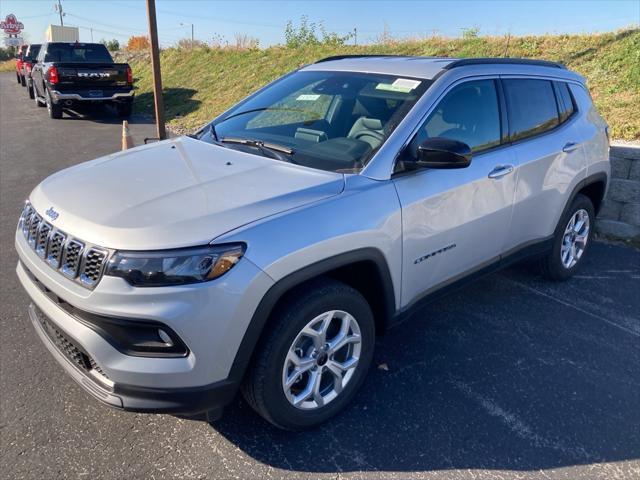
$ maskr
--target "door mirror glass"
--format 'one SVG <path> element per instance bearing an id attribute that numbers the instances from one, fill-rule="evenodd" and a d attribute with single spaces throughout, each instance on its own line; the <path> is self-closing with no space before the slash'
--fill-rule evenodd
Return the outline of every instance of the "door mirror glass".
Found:
<path id="1" fill-rule="evenodd" d="M 447 169 L 464 168 L 470 165 L 472 157 L 471 148 L 465 143 L 455 140 L 439 137 L 426 139 L 418 148 L 415 166 L 424 168 Z"/>

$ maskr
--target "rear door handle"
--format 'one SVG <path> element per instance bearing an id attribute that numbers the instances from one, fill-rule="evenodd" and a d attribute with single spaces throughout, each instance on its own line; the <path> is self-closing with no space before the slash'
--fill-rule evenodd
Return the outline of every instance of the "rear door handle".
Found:
<path id="1" fill-rule="evenodd" d="M 574 142 L 567 142 L 562 149 L 563 152 L 568 153 L 573 151 L 577 149 L 578 148 L 578 144 Z"/>
<path id="2" fill-rule="evenodd" d="M 513 172 L 514 170 L 514 166 L 512 165 L 497 165 L 488 175 L 488 177 L 494 179 L 498 179 L 507 175 Z"/>

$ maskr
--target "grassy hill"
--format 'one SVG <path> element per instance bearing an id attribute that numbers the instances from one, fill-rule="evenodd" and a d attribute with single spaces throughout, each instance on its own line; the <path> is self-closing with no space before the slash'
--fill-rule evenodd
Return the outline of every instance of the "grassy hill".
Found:
<path id="1" fill-rule="evenodd" d="M 398 54 L 455 57 L 501 57 L 506 54 L 512 57 L 539 58 L 558 61 L 585 76 L 597 107 L 611 125 L 613 139 L 640 140 L 640 30 L 636 29 L 600 34 L 527 36 L 523 37 L 497 37 L 471 36 L 455 39 L 438 37 L 421 40 L 389 41 L 382 44 L 355 47 L 351 46 L 317 45 L 294 49 L 278 46 L 262 49 L 239 50 L 230 48 L 165 49 L 161 56 L 166 113 L 169 127 L 178 132 L 193 130 L 259 87 L 293 69 L 327 56 L 339 54 Z M 117 55 L 118 61 L 127 61 L 132 65 L 137 87 L 136 111 L 152 114 L 153 106 L 150 60 L 147 53 L 123 53 Z M 0 65 L 0 70 L 13 70 L 13 60 Z"/>
<path id="2" fill-rule="evenodd" d="M 460 39 L 436 38 L 411 41 L 394 41 L 383 44 L 354 47 L 318 45 L 295 49 L 278 46 L 265 49 L 245 50 L 211 48 L 181 49 L 172 48 L 162 51 L 161 62 L 168 124 L 173 130 L 182 131 L 197 128 L 257 88 L 293 69 L 327 56 L 338 54 L 399 54 L 456 57 L 502 57 L 508 48 L 508 56 L 545 59 L 558 61 L 585 76 L 597 107 L 610 124 L 615 139 L 640 140 L 640 29 L 600 34 L 528 36 L 524 37 L 476 37 Z M 125 55 L 133 67 L 137 89 L 136 111 L 152 113 L 150 65 L 148 54 Z"/>

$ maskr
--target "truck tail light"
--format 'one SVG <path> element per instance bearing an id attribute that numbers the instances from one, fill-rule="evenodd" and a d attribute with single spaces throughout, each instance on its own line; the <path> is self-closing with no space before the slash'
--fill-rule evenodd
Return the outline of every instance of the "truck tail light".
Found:
<path id="1" fill-rule="evenodd" d="M 59 76 L 57 68 L 53 66 L 48 70 L 47 74 L 47 78 L 50 84 L 57 84 L 59 81 Z"/>
<path id="2" fill-rule="evenodd" d="M 133 76 L 131 67 L 127 66 L 127 83 L 132 84 L 133 84 Z"/>

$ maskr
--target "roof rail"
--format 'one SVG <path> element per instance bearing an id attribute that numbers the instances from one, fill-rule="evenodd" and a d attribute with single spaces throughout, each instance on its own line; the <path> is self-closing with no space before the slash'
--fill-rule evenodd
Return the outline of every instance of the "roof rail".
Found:
<path id="1" fill-rule="evenodd" d="M 452 62 L 443 67 L 445 69 L 450 69 L 463 66 L 476 65 L 488 65 L 495 64 L 502 65 L 506 64 L 523 65 L 529 65 L 551 67 L 555 68 L 566 69 L 566 67 L 562 64 L 555 62 L 534 59 L 516 58 L 468 58 L 464 59 L 460 59 Z"/>
<path id="2" fill-rule="evenodd" d="M 338 55 L 326 57 L 316 61 L 315 64 L 319 63 L 336 60 L 356 58 L 364 58 L 387 57 L 408 57 L 405 55 L 381 54 L 355 54 L 351 55 L 347 54 L 345 55 Z"/>

